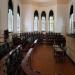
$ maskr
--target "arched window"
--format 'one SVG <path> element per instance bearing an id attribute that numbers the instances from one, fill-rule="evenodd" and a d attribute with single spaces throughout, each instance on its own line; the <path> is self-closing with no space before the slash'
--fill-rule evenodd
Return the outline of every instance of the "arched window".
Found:
<path id="1" fill-rule="evenodd" d="M 73 14 L 74 16 L 73 11 L 73 5 L 71 5 L 70 12 L 70 33 L 74 33 L 74 29 L 75 29 L 73 22 Z"/>
<path id="2" fill-rule="evenodd" d="M 42 31 L 46 31 L 46 15 L 45 11 L 42 11 L 41 17 L 42 21 Z"/>
<path id="3" fill-rule="evenodd" d="M 38 19 L 39 17 L 37 9 L 34 13 L 34 31 L 38 31 Z"/>
<path id="4" fill-rule="evenodd" d="M 53 32 L 54 30 L 54 14 L 52 10 L 49 12 L 49 31 Z"/>
<path id="5" fill-rule="evenodd" d="M 20 9 L 18 5 L 17 10 L 17 32 L 20 33 Z"/>
<path id="6" fill-rule="evenodd" d="M 12 0 L 9 0 L 8 3 L 8 30 L 9 32 L 13 32 L 13 5 Z"/>

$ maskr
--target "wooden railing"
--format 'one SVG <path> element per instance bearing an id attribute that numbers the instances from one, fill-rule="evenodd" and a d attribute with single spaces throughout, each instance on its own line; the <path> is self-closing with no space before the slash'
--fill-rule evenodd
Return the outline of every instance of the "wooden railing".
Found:
<path id="1" fill-rule="evenodd" d="M 35 49 L 31 48 L 30 48 L 23 60 L 21 64 L 23 71 L 28 75 L 40 75 L 40 72 L 34 71 L 31 67 L 28 61 L 30 59 L 32 51 Z"/>
<path id="2" fill-rule="evenodd" d="M 22 61 L 21 66 L 25 74 L 30 75 L 40 75 L 40 72 L 37 71 L 32 69 L 31 64 L 31 55 L 34 50 L 34 47 L 32 49 L 31 47 L 28 51 L 26 55 Z M 34 41 L 34 45 L 35 47 L 35 43 L 36 44 L 38 40 L 37 39 Z"/>
<path id="3" fill-rule="evenodd" d="M 20 65 L 22 60 L 21 48 L 20 44 L 19 46 L 9 52 L 2 60 L 2 62 L 4 62 L 4 64 L 3 64 L 4 66 L 3 65 L 5 74 L 6 75 L 19 75 L 17 74 L 19 69 L 20 69 Z"/>

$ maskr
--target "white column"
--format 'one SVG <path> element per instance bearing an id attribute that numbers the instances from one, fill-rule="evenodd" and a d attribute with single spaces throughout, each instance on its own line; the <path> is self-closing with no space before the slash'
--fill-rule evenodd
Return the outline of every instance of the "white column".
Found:
<path id="1" fill-rule="evenodd" d="M 34 10 L 33 10 L 33 7 L 31 7 L 31 32 L 33 32 L 34 31 Z M 31 5 L 32 6 L 32 5 Z"/>
<path id="2" fill-rule="evenodd" d="M 23 17 L 22 6 L 21 4 L 20 6 L 20 31 L 23 32 L 24 32 L 24 28 L 23 19 L 24 21 Z"/>
<path id="3" fill-rule="evenodd" d="M 41 12 L 39 12 L 39 21 L 38 28 L 39 30 L 37 31 L 41 32 L 41 29 L 42 28 L 41 24 L 42 26 L 41 21 Z"/>
<path id="4" fill-rule="evenodd" d="M 13 10 L 14 14 L 13 19 L 13 33 L 17 33 L 17 0 L 13 0 Z"/>

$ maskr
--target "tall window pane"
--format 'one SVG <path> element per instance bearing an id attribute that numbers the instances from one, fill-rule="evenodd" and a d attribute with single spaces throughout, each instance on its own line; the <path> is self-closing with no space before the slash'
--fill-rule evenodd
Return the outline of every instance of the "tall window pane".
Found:
<path id="1" fill-rule="evenodd" d="M 54 32 L 54 15 L 52 9 L 49 13 L 49 31 Z"/>
<path id="2" fill-rule="evenodd" d="M 50 28 L 49 28 L 52 33 L 54 30 L 54 21 L 53 16 L 50 16 L 49 21 L 50 24 L 49 25 Z"/>
<path id="3" fill-rule="evenodd" d="M 9 32 L 13 32 L 13 5 L 12 0 L 9 0 L 8 3 L 8 30 Z"/>
<path id="4" fill-rule="evenodd" d="M 42 31 L 46 31 L 46 15 L 45 11 L 42 11 L 41 18 L 42 27 Z"/>
<path id="5" fill-rule="evenodd" d="M 73 33 L 73 13 L 70 17 L 70 25 L 71 33 Z"/>
<path id="6" fill-rule="evenodd" d="M 9 9 L 8 18 L 8 28 L 9 32 L 13 32 L 13 14 L 11 13 L 13 13 L 11 9 Z"/>
<path id="7" fill-rule="evenodd" d="M 18 4 L 17 11 L 17 32 L 20 33 L 20 8 Z"/>
<path id="8" fill-rule="evenodd" d="M 45 24 L 46 26 L 46 22 L 45 17 L 42 17 L 42 31 L 45 31 L 46 29 Z"/>
<path id="9" fill-rule="evenodd" d="M 34 31 L 38 31 L 38 17 L 36 15 L 34 18 Z"/>
<path id="10" fill-rule="evenodd" d="M 38 31 L 38 21 L 39 15 L 37 9 L 34 13 L 34 31 Z"/>
<path id="11" fill-rule="evenodd" d="M 70 9 L 70 33 L 75 33 L 75 28 L 73 18 L 74 15 L 73 10 L 73 4 Z"/>
<path id="12" fill-rule="evenodd" d="M 20 16 L 17 12 L 17 32 L 20 33 Z"/>

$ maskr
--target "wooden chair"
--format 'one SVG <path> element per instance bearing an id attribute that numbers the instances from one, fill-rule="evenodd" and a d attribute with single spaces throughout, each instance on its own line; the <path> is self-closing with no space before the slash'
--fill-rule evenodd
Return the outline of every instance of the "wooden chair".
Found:
<path id="1" fill-rule="evenodd" d="M 54 55 L 56 59 L 56 62 L 64 62 L 65 57 L 65 53 L 63 49 L 62 51 L 62 49 L 58 47 L 59 48 L 55 48 Z"/>

